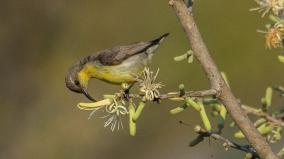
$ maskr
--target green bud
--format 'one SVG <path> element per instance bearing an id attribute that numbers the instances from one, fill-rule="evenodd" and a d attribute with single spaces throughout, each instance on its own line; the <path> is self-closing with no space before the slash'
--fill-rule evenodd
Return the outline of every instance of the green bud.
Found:
<path id="1" fill-rule="evenodd" d="M 234 136 L 236 138 L 241 139 L 245 138 L 244 134 L 240 131 L 239 131 L 235 133 Z"/>
<path id="2" fill-rule="evenodd" d="M 183 60 L 187 59 L 188 54 L 187 56 L 187 54 L 185 54 L 178 56 L 174 57 L 174 60 L 178 62 Z"/>
<path id="3" fill-rule="evenodd" d="M 201 126 L 200 125 L 196 125 L 194 128 L 194 132 L 199 133 L 201 130 Z"/>
<path id="4" fill-rule="evenodd" d="M 135 123 L 140 116 L 141 115 L 144 108 L 146 104 L 144 103 L 146 102 L 141 101 L 143 102 L 140 102 L 137 108 L 133 117 L 133 120 Z"/>
<path id="5" fill-rule="evenodd" d="M 227 110 L 224 105 L 221 105 L 220 114 L 220 115 L 224 121 L 225 121 L 227 113 Z"/>
<path id="6" fill-rule="evenodd" d="M 135 136 L 136 134 L 136 124 L 133 119 L 133 118 L 135 114 L 135 109 L 133 104 L 132 101 L 129 103 L 128 111 L 129 113 L 129 132 L 131 136 Z"/>
<path id="7" fill-rule="evenodd" d="M 235 122 L 231 122 L 229 125 L 229 127 L 232 127 L 230 128 L 235 127 L 236 123 Z"/>
<path id="8" fill-rule="evenodd" d="M 171 114 L 177 114 L 185 110 L 188 106 L 185 104 L 182 106 L 178 107 L 171 110 L 170 111 Z"/>
<path id="9" fill-rule="evenodd" d="M 257 129 L 260 133 L 260 134 L 265 135 L 269 133 L 273 130 L 273 126 L 269 124 L 263 123 L 265 124 L 260 125 Z"/>
<path id="10" fill-rule="evenodd" d="M 180 92 L 180 96 L 184 96 L 185 94 L 185 88 L 184 84 L 180 84 L 179 87 Z"/>
<path id="11" fill-rule="evenodd" d="M 284 156 L 284 146 L 277 154 L 277 156 L 282 157 Z"/>
<path id="12" fill-rule="evenodd" d="M 136 134 L 136 124 L 137 123 L 133 122 L 133 120 L 129 119 L 130 120 L 129 123 L 129 132 L 131 136 L 135 136 Z"/>
<path id="13" fill-rule="evenodd" d="M 252 159 L 253 155 L 250 153 L 246 153 L 245 158 L 246 159 Z"/>
<path id="14" fill-rule="evenodd" d="M 212 111 L 212 115 L 215 117 L 219 115 L 219 112 L 217 111 Z"/>
<path id="15" fill-rule="evenodd" d="M 278 132 L 276 131 L 273 136 L 273 139 L 276 141 L 280 141 L 282 137 L 281 132 Z"/>
<path id="16" fill-rule="evenodd" d="M 180 90 L 184 90 L 185 86 L 184 84 L 180 84 L 179 87 Z"/>
<path id="17" fill-rule="evenodd" d="M 200 111 L 201 109 L 200 105 L 195 102 L 192 98 L 188 97 L 186 99 L 186 103 L 188 106 L 192 106 L 195 110 Z"/>
<path id="18" fill-rule="evenodd" d="M 199 107 L 200 105 L 201 110 L 199 111 L 200 113 L 201 118 L 205 128 L 207 131 L 211 131 L 212 128 L 211 125 L 210 121 L 207 115 L 204 107 L 202 103 L 203 102 L 198 102 Z"/>
<path id="19" fill-rule="evenodd" d="M 268 87 L 266 90 L 265 99 L 267 107 L 270 107 L 271 106 L 272 96 L 273 92 L 272 87 Z"/>
<path id="20" fill-rule="evenodd" d="M 278 58 L 278 60 L 282 63 L 284 63 L 284 56 L 279 55 Z"/>
<path id="21" fill-rule="evenodd" d="M 188 63 L 192 63 L 194 59 L 193 51 L 192 50 L 188 50 L 187 52 L 187 56 L 188 60 L 187 58 L 188 62 L 187 60 Z"/>
<path id="22" fill-rule="evenodd" d="M 265 118 L 261 118 L 259 119 L 254 122 L 254 126 L 257 127 L 258 127 L 267 121 Z"/>
<path id="23" fill-rule="evenodd" d="M 198 144 L 204 140 L 204 137 L 201 135 L 199 135 L 191 141 L 189 145 L 191 147 L 192 147 Z"/>
<path id="24" fill-rule="evenodd" d="M 215 110 L 219 112 L 220 112 L 221 108 L 221 105 L 219 104 L 213 104 L 213 110 Z"/>

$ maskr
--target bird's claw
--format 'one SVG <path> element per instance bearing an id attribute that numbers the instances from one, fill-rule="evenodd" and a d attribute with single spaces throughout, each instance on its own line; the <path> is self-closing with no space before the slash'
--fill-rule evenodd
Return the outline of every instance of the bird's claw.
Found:
<path id="1" fill-rule="evenodd" d="M 123 98 L 127 101 L 129 101 L 130 100 L 129 89 L 127 89 L 123 91 Z"/>

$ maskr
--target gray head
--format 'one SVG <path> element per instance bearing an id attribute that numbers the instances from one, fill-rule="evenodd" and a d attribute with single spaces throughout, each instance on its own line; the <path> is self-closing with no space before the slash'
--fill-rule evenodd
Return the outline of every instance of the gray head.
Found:
<path id="1" fill-rule="evenodd" d="M 75 64 L 69 68 L 68 72 L 65 78 L 65 83 L 67 88 L 72 91 L 78 93 L 84 94 L 86 97 L 92 101 L 96 101 L 88 92 L 86 87 L 83 86 L 85 85 L 81 83 L 78 77 L 78 73 L 82 70 L 83 66 L 82 63 L 77 63 Z"/>

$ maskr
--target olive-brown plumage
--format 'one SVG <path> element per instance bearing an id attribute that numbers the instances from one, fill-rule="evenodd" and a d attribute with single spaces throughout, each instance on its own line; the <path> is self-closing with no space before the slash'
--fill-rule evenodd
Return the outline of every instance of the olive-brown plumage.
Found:
<path id="1" fill-rule="evenodd" d="M 144 67 L 148 65 L 151 60 L 153 53 L 165 37 L 169 35 L 169 33 L 166 33 L 158 38 L 150 41 L 144 42 L 138 42 L 127 45 L 122 46 L 118 46 L 100 51 L 92 55 L 87 56 L 82 58 L 76 63 L 69 68 L 65 81 L 66 85 L 70 90 L 78 93 L 82 93 L 91 100 L 95 101 L 89 94 L 87 91 L 87 85 L 90 78 L 96 78 L 112 84 L 133 83 Z"/>

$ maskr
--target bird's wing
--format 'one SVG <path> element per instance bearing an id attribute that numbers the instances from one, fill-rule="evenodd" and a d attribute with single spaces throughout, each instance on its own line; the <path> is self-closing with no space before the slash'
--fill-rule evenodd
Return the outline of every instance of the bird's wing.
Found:
<path id="1" fill-rule="evenodd" d="M 117 46 L 110 49 L 107 49 L 99 52 L 96 56 L 96 60 L 98 60 L 101 64 L 106 65 L 117 65 L 121 63 L 123 61 L 130 57 L 140 53 L 145 53 L 146 50 L 154 46 L 159 44 L 162 40 L 162 39 L 168 35 L 168 33 L 163 35 L 158 38 L 151 41 L 145 42 L 139 42 L 128 45 L 122 46 Z"/>
<path id="2" fill-rule="evenodd" d="M 140 43 L 136 43 L 125 46 L 120 46 L 114 47 L 110 49 L 104 50 L 98 53 L 97 60 L 99 60 L 100 63 L 104 65 L 117 65 L 124 61 L 126 59 L 137 54 L 145 52 L 151 45 L 151 43 L 147 42 L 138 42 Z"/>

